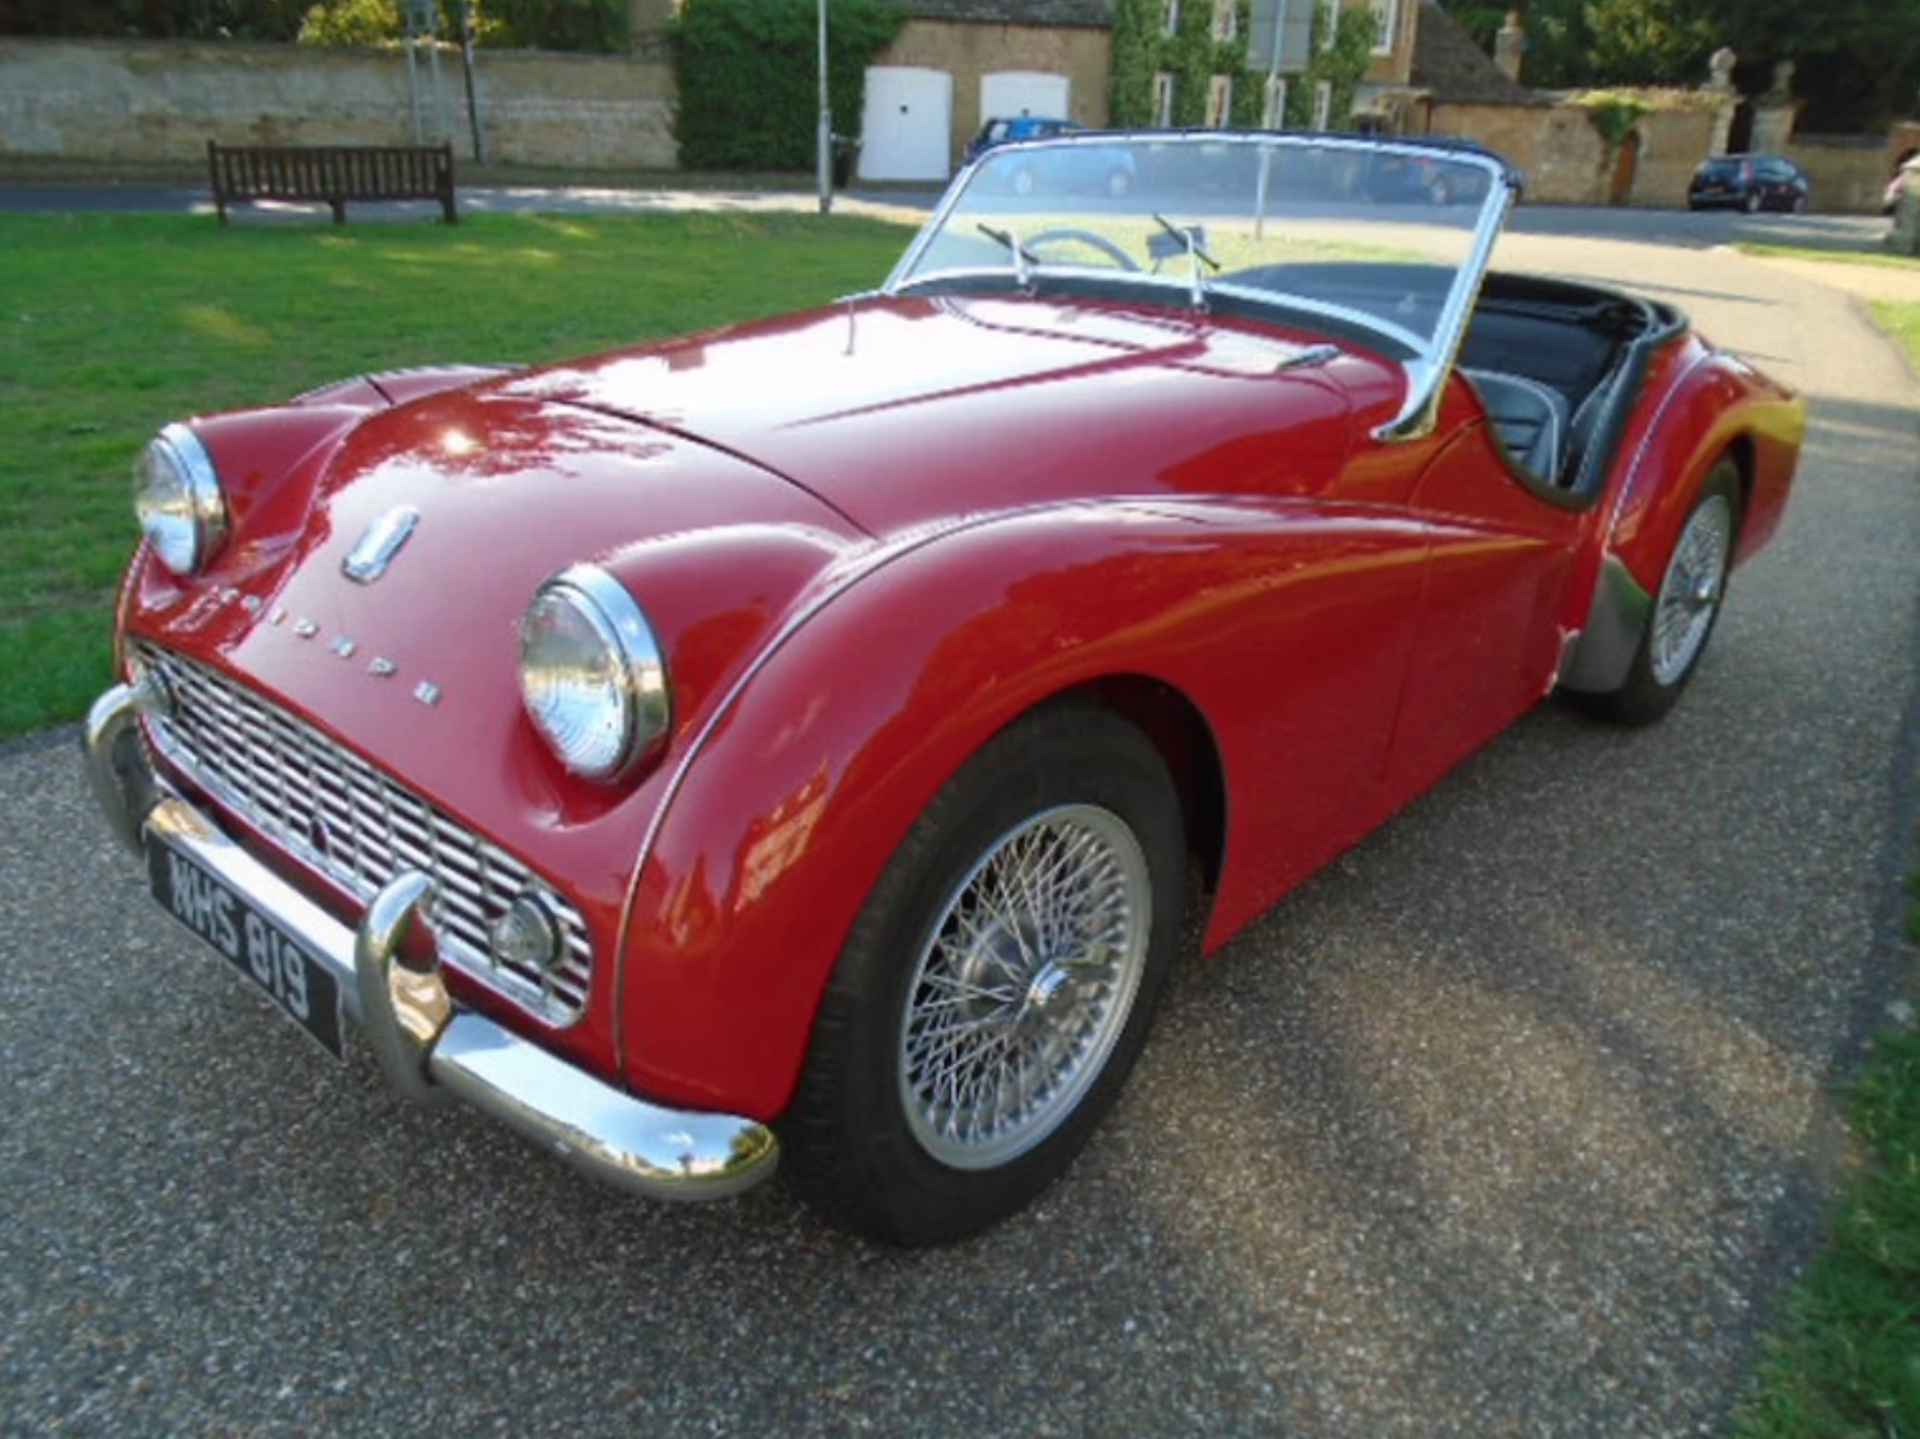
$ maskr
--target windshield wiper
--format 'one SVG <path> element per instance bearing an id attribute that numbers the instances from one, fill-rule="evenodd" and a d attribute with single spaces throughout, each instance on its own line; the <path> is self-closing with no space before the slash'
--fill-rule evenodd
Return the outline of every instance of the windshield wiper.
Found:
<path id="1" fill-rule="evenodd" d="M 1040 263 L 1037 257 L 1021 243 L 1016 233 L 1011 230 L 1000 230 L 978 221 L 976 227 L 980 232 L 999 243 L 1008 250 L 1013 260 L 1016 282 L 1022 289 L 1031 288 L 1031 270 Z"/>
<path id="2" fill-rule="evenodd" d="M 1151 217 L 1177 245 L 1176 253 L 1184 251 L 1190 263 L 1189 290 L 1190 304 L 1196 311 L 1206 307 L 1206 296 L 1201 266 L 1202 262 L 1217 273 L 1221 267 L 1219 261 L 1208 251 L 1204 227 L 1198 224 L 1178 226 L 1164 216 L 1156 212 Z"/>

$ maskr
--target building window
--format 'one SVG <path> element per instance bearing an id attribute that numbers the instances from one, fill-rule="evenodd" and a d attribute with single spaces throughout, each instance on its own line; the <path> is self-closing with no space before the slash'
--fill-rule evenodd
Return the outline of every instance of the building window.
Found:
<path id="1" fill-rule="evenodd" d="M 1206 123 L 1210 127 L 1225 127 L 1230 123 L 1232 90 L 1232 78 L 1225 75 L 1215 75 L 1210 79 Z"/>
<path id="2" fill-rule="evenodd" d="M 1180 0 L 1163 0 L 1162 23 L 1162 35 L 1170 38 L 1176 36 L 1179 28 Z"/>
<path id="3" fill-rule="evenodd" d="M 1170 127 L 1172 123 L 1174 78 L 1171 73 L 1162 72 L 1155 75 L 1153 87 L 1153 106 L 1154 124 L 1160 127 Z"/>
<path id="4" fill-rule="evenodd" d="M 1212 33 L 1215 40 L 1219 42 L 1231 42 L 1237 38 L 1239 11 L 1237 0 L 1214 0 Z"/>
<path id="5" fill-rule="evenodd" d="M 1373 52 L 1375 56 L 1387 56 L 1393 52 L 1397 28 L 1398 0 L 1369 0 L 1375 20 L 1376 30 Z"/>

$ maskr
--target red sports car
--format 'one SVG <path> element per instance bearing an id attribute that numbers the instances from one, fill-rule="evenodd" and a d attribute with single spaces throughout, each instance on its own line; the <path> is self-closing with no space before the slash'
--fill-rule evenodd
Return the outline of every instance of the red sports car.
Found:
<path id="1" fill-rule="evenodd" d="M 898 1243 L 952 1240 L 1014 1212 L 1066 1167 L 1125 1083 L 1187 932 L 1210 951 L 1553 690 L 1627 724 L 1657 719 L 1695 674 L 1733 570 L 1780 525 L 1803 427 L 1801 403 L 1657 300 L 1487 268 L 1519 180 L 1500 159 L 1470 147 L 1271 134 L 1106 134 L 1044 143 L 1127 148 L 1135 179 L 1124 196 L 1018 192 L 1006 179 L 1032 147 L 995 147 L 962 173 L 884 286 L 820 310 L 527 371 L 465 366 L 358 377 L 269 408 L 169 424 L 137 467 L 141 544 L 119 602 L 119 683 L 95 704 L 85 738 L 100 795 L 158 899 L 335 1055 L 365 1048 L 400 1090 L 472 1103 L 592 1173 L 660 1198 L 730 1195 L 782 1168 L 831 1220 Z M 1415 161 L 1465 205 L 1383 193 L 1371 173 Z"/>

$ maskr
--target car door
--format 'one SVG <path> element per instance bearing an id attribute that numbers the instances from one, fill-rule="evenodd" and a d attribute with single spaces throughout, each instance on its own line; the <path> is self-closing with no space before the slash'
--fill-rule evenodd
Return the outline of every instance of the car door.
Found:
<path id="1" fill-rule="evenodd" d="M 1412 497 L 1412 509 L 1428 529 L 1428 555 L 1423 596 L 1388 762 L 1388 795 L 1402 798 L 1426 786 L 1533 705 L 1551 686 L 1568 633 L 1565 623 L 1576 555 L 1585 526 L 1584 512 L 1554 498 L 1557 492 L 1523 476 L 1506 458 L 1477 398 L 1456 374 L 1442 408 L 1441 429 L 1451 435 L 1424 472 Z"/>

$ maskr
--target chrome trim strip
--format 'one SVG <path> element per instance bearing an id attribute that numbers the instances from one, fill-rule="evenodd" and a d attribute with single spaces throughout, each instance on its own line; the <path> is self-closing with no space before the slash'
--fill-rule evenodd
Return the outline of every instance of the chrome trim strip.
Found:
<path id="1" fill-rule="evenodd" d="M 1620 559 L 1610 553 L 1605 556 L 1594 589 L 1586 623 L 1559 676 L 1560 688 L 1591 693 L 1610 693 L 1623 686 L 1654 609 L 1652 596 L 1642 587 Z"/>
<path id="2" fill-rule="evenodd" d="M 400 959 L 404 939 L 430 908 L 431 881 L 416 872 L 399 875 L 377 897 L 357 930 L 347 928 L 251 856 L 178 795 L 164 795 L 147 815 L 144 829 L 185 854 L 282 928 L 339 981 L 345 1010 L 366 1037 L 386 1080 L 410 1099 L 446 1094 L 470 1104 L 596 1179 L 653 1199 L 700 1200 L 734 1195 L 769 1178 L 778 1164 L 778 1141 L 767 1126 L 740 1116 L 665 1108 L 622 1092 L 483 1016 L 456 1009 L 445 991 L 437 955 L 422 961 Z M 125 820 L 108 809 L 116 828 Z"/>

